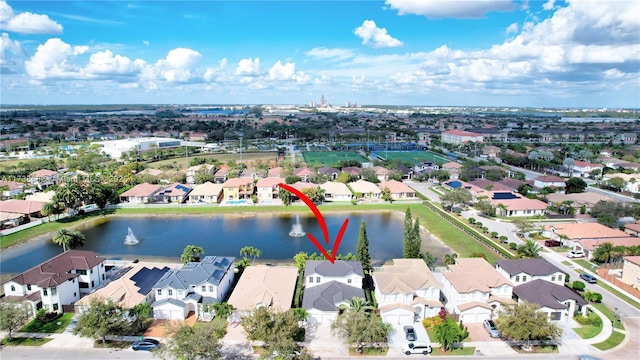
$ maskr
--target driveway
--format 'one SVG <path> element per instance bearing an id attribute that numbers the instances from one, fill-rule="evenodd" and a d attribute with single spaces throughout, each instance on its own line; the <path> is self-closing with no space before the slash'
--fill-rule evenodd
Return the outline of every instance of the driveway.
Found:
<path id="1" fill-rule="evenodd" d="M 466 325 L 469 331 L 471 341 L 476 342 L 486 342 L 484 341 L 498 342 L 502 340 L 499 338 L 491 338 L 489 334 L 484 327 L 482 323 L 471 323 Z"/>
<path id="2" fill-rule="evenodd" d="M 402 324 L 392 323 L 393 328 L 389 337 L 388 342 L 389 349 L 388 356 L 399 356 L 404 355 L 401 350 L 403 346 L 409 342 L 405 337 L 404 328 L 407 324 Z M 425 342 L 430 343 L 430 341 L 426 331 L 420 322 L 416 322 L 418 323 L 408 324 L 408 325 L 412 326 L 415 330 L 417 338 L 416 342 Z"/>
<path id="3" fill-rule="evenodd" d="M 349 356 L 348 348 L 341 339 L 332 334 L 330 323 L 326 323 L 308 323 L 306 327 L 305 342 L 305 346 L 315 357 L 326 358 Z"/>

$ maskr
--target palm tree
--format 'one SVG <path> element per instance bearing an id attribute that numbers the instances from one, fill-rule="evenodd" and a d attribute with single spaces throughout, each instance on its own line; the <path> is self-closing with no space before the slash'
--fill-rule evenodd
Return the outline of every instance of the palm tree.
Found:
<path id="1" fill-rule="evenodd" d="M 181 256 L 181 261 L 185 263 L 192 262 L 199 262 L 200 260 L 200 255 L 204 254 L 204 250 L 202 247 L 194 245 L 187 245 L 183 251 L 183 253 Z"/>
<path id="2" fill-rule="evenodd" d="M 609 263 L 613 257 L 614 251 L 614 247 L 612 243 L 610 242 L 605 242 L 597 247 L 594 251 L 593 256 L 596 260 L 605 263 Z"/>
<path id="3" fill-rule="evenodd" d="M 257 248 L 250 246 L 246 246 L 240 249 L 240 255 L 244 257 L 246 261 L 248 256 L 253 256 L 252 265 L 256 258 L 260 257 L 261 253 L 261 250 Z"/>
<path id="4" fill-rule="evenodd" d="M 541 248 L 534 240 L 529 239 L 523 244 L 517 247 L 517 253 L 520 258 L 540 258 L 539 252 Z"/>
<path id="5" fill-rule="evenodd" d="M 452 253 L 454 254 L 445 254 L 443 261 L 445 265 L 452 265 L 456 263 L 456 260 L 458 256 L 456 253 Z"/>
<path id="6" fill-rule="evenodd" d="M 75 231 L 70 234 L 71 236 L 71 240 L 68 245 L 69 249 L 76 249 L 83 246 L 86 240 L 86 236 L 81 232 L 79 231 Z"/>
<path id="7" fill-rule="evenodd" d="M 55 244 L 60 245 L 63 247 L 63 251 L 66 251 L 72 240 L 72 235 L 69 231 L 68 229 L 60 229 L 53 235 L 52 240 Z"/>
<path id="8" fill-rule="evenodd" d="M 348 311 L 355 312 L 355 313 L 368 311 L 374 309 L 374 307 L 370 306 L 367 301 L 363 298 L 355 296 L 339 307 L 342 309 L 348 309 Z"/>
<path id="9" fill-rule="evenodd" d="M 50 215 L 54 214 L 56 210 L 54 204 L 50 202 L 44 203 L 40 211 L 40 214 L 45 217 L 49 217 Z"/>

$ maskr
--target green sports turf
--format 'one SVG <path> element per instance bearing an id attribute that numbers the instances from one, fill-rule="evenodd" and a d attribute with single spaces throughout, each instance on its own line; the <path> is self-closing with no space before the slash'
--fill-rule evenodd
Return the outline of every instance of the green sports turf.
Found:
<path id="1" fill-rule="evenodd" d="M 351 160 L 355 160 L 361 163 L 364 162 L 368 162 L 369 160 L 355 152 L 332 151 L 330 152 L 315 152 L 303 152 L 304 159 L 307 164 L 311 164 L 315 163 L 322 164 L 329 166 L 337 165 L 339 161 Z"/>

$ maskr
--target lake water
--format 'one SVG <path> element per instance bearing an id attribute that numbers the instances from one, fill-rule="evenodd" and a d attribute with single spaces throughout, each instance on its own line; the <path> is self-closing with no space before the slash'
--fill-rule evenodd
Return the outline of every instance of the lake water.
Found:
<path id="1" fill-rule="evenodd" d="M 111 259 L 145 259 L 178 260 L 185 246 L 191 244 L 204 247 L 205 255 L 239 256 L 240 249 L 245 246 L 253 246 L 263 251 L 260 260 L 287 261 L 300 251 L 311 253 L 318 251 L 307 237 L 292 238 L 288 234 L 295 221 L 295 215 L 229 214 L 230 215 L 154 217 L 113 217 L 101 219 L 86 225 L 83 231 L 87 239 L 84 249 L 91 250 Z M 403 227 L 403 212 L 385 212 L 363 213 L 324 214 L 331 241 L 325 248 L 331 248 L 344 219 L 348 217 L 349 221 L 338 252 L 344 254 L 355 251 L 361 222 L 365 220 L 372 258 L 378 264 L 390 259 L 402 257 Z M 52 243 L 50 239 L 40 239 L 24 245 L 6 250 L 1 253 L 0 269 L 1 273 L 19 273 L 60 253 L 61 247 Z M 304 231 L 313 234 L 320 242 L 325 243 L 321 229 L 315 217 L 300 215 L 300 222 Z M 438 260 L 449 250 L 438 242 L 423 234 L 423 242 Z M 140 242 L 136 245 L 123 245 L 129 227 Z"/>

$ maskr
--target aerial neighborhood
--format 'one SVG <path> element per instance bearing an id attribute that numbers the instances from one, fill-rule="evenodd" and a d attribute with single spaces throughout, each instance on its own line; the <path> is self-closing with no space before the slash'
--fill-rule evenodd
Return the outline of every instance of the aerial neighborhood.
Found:
<path id="1" fill-rule="evenodd" d="M 197 115 L 185 109 L 162 108 L 162 117 L 88 113 L 78 118 L 82 131 L 67 113 L 49 113 L 42 123 L 68 124 L 66 132 L 23 131 L 33 120 L 31 111 L 3 114 L 0 217 L 3 265 L 0 307 L 6 339 L 6 346 L 33 333 L 44 334 L 35 346 L 94 343 L 131 350 L 151 350 L 160 356 L 179 359 L 186 350 L 217 358 L 249 357 L 304 359 L 356 356 L 457 355 L 510 356 L 551 353 L 624 358 L 628 338 L 637 338 L 630 318 L 637 318 L 640 295 L 640 199 L 635 122 L 601 121 L 596 129 L 566 115 L 562 128 L 544 117 L 519 118 L 487 112 L 482 116 L 401 109 L 383 112 L 361 109 L 343 118 L 334 113 L 308 112 L 273 113 L 256 106 L 225 115 Z M 364 216 L 362 222 L 350 221 L 348 229 L 360 229 L 324 249 L 308 240 L 323 234 L 309 225 L 310 203 L 325 216 Z M 205 131 L 204 124 L 234 125 L 243 135 Z M 157 221 L 146 234 L 131 224 L 134 220 Z M 332 242 L 339 229 L 329 226 Z M 22 249 L 36 245 L 26 258 Z M 62 144 L 44 142 L 51 135 Z M 107 317 L 110 325 L 100 325 L 98 319 Z M 194 221 L 183 228 L 176 221 Z M 68 142 L 69 130 L 77 140 Z M 208 341 L 187 341 L 203 336 Z"/>

